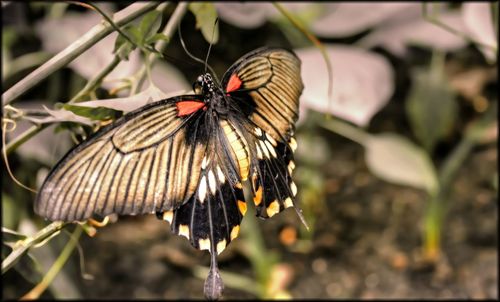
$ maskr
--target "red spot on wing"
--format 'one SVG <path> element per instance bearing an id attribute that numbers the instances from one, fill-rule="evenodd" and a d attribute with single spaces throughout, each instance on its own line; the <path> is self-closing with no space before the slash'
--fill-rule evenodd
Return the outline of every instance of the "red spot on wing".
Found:
<path id="1" fill-rule="evenodd" d="M 205 102 L 193 101 L 181 101 L 176 103 L 176 105 L 178 112 L 177 116 L 183 116 L 188 115 L 195 112 L 205 106 Z"/>
<path id="2" fill-rule="evenodd" d="M 230 92 L 239 89 L 241 86 L 242 82 L 238 77 L 236 74 L 234 74 L 231 76 L 226 89 L 226 92 Z"/>

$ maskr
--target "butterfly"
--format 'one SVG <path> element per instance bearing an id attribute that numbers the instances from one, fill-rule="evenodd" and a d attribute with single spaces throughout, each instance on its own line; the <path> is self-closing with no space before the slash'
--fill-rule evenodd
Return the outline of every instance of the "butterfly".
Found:
<path id="1" fill-rule="evenodd" d="M 297 188 L 291 177 L 295 166 L 293 154 L 297 147 L 294 132 L 303 85 L 300 75 L 300 61 L 294 53 L 285 49 L 263 47 L 244 55 L 227 70 L 220 84 L 216 82 L 210 73 L 201 74 L 193 85 L 194 94 L 177 96 L 152 103 L 127 114 L 101 129 L 68 152 L 55 166 L 46 178 L 37 195 L 34 206 L 35 213 L 52 221 L 84 221 L 96 214 L 104 217 L 111 214 L 134 215 L 155 213 L 158 217 L 169 222 L 173 233 L 186 237 L 195 248 L 209 251 L 212 256 L 211 268 L 205 284 L 205 295 L 216 298 L 223 286 L 218 270 L 216 258 L 239 233 L 241 221 L 247 210 L 243 189 L 243 182 L 249 182 L 258 217 L 269 218 L 289 207 L 294 207 L 305 224 L 296 202 Z"/>

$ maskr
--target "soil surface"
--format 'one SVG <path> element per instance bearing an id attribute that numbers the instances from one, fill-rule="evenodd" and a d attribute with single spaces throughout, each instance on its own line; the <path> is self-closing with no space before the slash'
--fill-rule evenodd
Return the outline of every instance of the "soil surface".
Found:
<path id="1" fill-rule="evenodd" d="M 330 143 L 336 148 L 325 170 L 326 181 L 330 191 L 324 201 L 323 210 L 317 217 L 309 253 L 294 252 L 279 241 L 280 229 L 291 221 L 299 222 L 293 211 L 286 211 L 266 221 L 259 221 L 260 232 L 269 251 L 278 251 L 283 262 L 287 265 L 292 276 L 288 289 L 293 298 L 471 298 L 475 299 L 498 298 L 498 206 L 497 193 L 486 185 L 489 179 L 480 175 L 491 175 L 497 166 L 496 147 L 477 150 L 460 171 L 445 224 L 442 241 L 443 252 L 433 266 L 422 259 L 422 219 L 425 209 L 425 194 L 417 190 L 389 184 L 372 176 L 365 167 L 362 148 L 333 135 Z M 167 224 L 151 216 L 125 218 L 99 231 L 96 237 L 83 240 L 87 272 L 94 276 L 94 281 L 84 281 L 74 278 L 85 298 L 112 298 L 116 299 L 145 298 L 177 299 L 186 298 L 203 298 L 203 279 L 194 277 L 189 268 L 198 265 L 209 267 L 208 253 L 194 250 L 185 239 L 171 235 Z M 236 239 L 219 258 L 221 270 L 255 278 L 251 264 L 240 252 L 240 239 Z M 225 286 L 224 299 L 257 298 L 247 292 Z"/>

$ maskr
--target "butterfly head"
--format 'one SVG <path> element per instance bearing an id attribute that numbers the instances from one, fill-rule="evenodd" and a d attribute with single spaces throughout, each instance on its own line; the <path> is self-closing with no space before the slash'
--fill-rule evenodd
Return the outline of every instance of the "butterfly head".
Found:
<path id="1" fill-rule="evenodd" d="M 211 75 L 209 73 L 205 73 L 205 74 L 198 76 L 198 77 L 193 85 L 193 89 L 196 94 L 200 94 L 204 96 L 204 98 L 206 101 L 211 99 L 216 90 L 216 86 Z"/>

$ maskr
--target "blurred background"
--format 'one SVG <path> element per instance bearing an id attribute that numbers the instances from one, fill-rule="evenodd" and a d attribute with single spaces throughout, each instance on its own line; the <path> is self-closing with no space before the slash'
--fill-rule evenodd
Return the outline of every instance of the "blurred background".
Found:
<path id="1" fill-rule="evenodd" d="M 171 234 L 168 223 L 150 216 L 112 217 L 105 227 L 70 225 L 54 230 L 45 228 L 51 224 L 32 212 L 35 194 L 17 184 L 10 174 L 27 187 L 38 189 L 47 173 L 68 150 L 100 126 L 148 102 L 186 92 L 205 67 L 187 56 L 177 33 L 178 22 L 186 48 L 195 56 L 205 59 L 210 41 L 214 41 L 208 61 L 219 77 L 240 57 L 251 50 L 266 45 L 292 49 L 302 61 L 302 76 L 305 88 L 300 101 L 300 118 L 297 125 L 296 179 L 299 203 L 311 230 L 306 230 L 292 209 L 264 221 L 256 218 L 249 209 L 243 221 L 241 234 L 218 258 L 225 286 L 223 299 L 352 298 L 449 298 L 498 299 L 498 175 L 497 148 L 498 126 L 498 2 L 329 3 L 169 3 L 95 2 L 92 6 L 71 2 L 2 2 L 2 147 L 9 166 L 2 160 L 2 294 L 5 299 L 40 298 L 132 299 L 137 298 L 166 299 L 203 298 L 203 285 L 210 261 L 208 252 L 195 250 L 185 238 Z M 133 43 L 114 32 L 102 39 L 97 32 L 108 22 L 103 17 L 135 16 L 118 24 Z M 69 46 L 75 59 L 59 68 L 53 67 L 63 60 L 48 61 Z M 87 40 L 92 47 L 85 51 L 71 50 L 75 42 Z M 43 76 L 39 71 L 41 65 L 55 68 Z M 151 66 L 151 76 L 147 78 L 145 66 Z M 155 50 L 164 53 L 164 58 L 155 57 Z"/>

